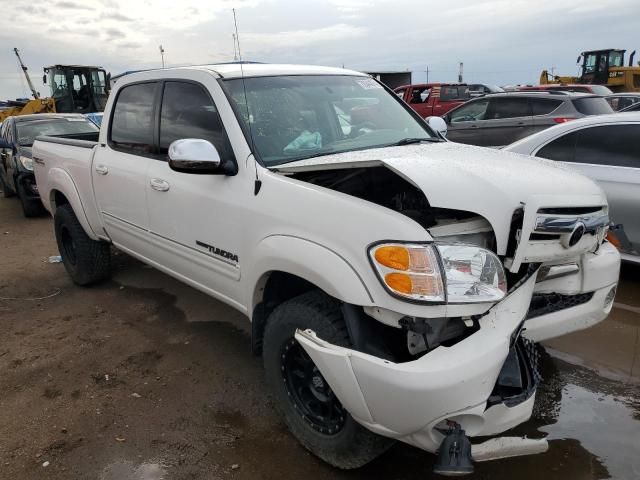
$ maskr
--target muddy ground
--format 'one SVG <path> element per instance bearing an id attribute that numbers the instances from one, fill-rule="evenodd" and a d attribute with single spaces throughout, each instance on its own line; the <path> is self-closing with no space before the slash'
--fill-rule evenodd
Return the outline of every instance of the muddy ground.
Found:
<path id="1" fill-rule="evenodd" d="M 47 257 L 57 254 L 50 218 L 24 219 L 16 199 L 0 200 L 0 439 L 0 479 L 182 480 L 187 479 L 429 479 L 434 457 L 400 443 L 367 467 L 351 472 L 338 471 L 309 455 L 288 433 L 266 399 L 261 360 L 249 354 L 248 322 L 232 309 L 122 254 L 116 255 L 113 280 L 91 288 L 75 287 L 60 264 L 48 264 Z M 620 292 L 611 318 L 592 329 L 550 342 L 534 417 L 516 432 L 551 439 L 547 454 L 477 465 L 473 479 L 639 479 L 640 471 L 640 268 L 625 267 Z"/>

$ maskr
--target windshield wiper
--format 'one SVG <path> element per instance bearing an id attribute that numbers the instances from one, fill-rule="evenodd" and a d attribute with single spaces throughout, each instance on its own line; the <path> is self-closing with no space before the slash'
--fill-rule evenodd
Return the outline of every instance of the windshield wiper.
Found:
<path id="1" fill-rule="evenodd" d="M 392 143 L 387 146 L 401 146 L 421 143 L 424 142 L 441 142 L 442 140 L 435 138 L 418 138 L 408 137 L 410 138 L 405 138 L 393 143 Z"/>

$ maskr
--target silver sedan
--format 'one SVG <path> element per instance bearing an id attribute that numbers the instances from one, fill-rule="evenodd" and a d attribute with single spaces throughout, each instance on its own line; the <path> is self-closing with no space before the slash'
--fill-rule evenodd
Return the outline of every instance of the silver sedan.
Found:
<path id="1" fill-rule="evenodd" d="M 624 260 L 640 263 L 640 112 L 631 112 L 609 115 L 591 116 L 561 124 L 520 140 L 504 148 L 504 150 L 559 161 L 597 181 L 606 193 L 610 208 L 610 218 L 616 226 L 612 230 L 611 240 L 621 251 Z"/>

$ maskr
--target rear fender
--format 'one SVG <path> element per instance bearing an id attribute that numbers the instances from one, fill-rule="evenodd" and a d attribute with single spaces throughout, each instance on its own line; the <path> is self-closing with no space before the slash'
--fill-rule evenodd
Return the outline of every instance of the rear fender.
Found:
<path id="1" fill-rule="evenodd" d="M 57 206 L 55 202 L 55 192 L 61 192 L 67 199 L 86 234 L 93 240 L 100 240 L 91 227 L 86 215 L 80 196 L 72 179 L 68 173 L 59 168 L 51 168 L 48 172 L 48 182 L 49 194 L 48 205 L 46 205 L 53 215 Z"/>

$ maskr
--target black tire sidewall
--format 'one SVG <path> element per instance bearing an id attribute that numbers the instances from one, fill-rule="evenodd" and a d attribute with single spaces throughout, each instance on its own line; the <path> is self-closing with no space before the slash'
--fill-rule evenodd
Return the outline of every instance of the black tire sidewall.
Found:
<path id="1" fill-rule="evenodd" d="M 109 256 L 108 245 L 91 239 L 85 232 L 69 204 L 65 204 L 58 207 L 55 212 L 54 219 L 55 234 L 59 252 L 62 257 L 63 264 L 67 272 L 75 283 L 79 285 L 88 285 L 104 279 L 108 275 L 109 267 Z M 74 241 L 75 265 L 66 254 L 63 244 L 62 231 L 64 227 Z"/>
<path id="2" fill-rule="evenodd" d="M 296 329 L 311 329 L 321 338 L 333 344 L 349 347 L 350 343 L 344 322 L 335 322 L 340 310 L 337 302 L 321 293 L 310 292 L 282 304 L 269 316 L 265 331 L 263 349 L 263 358 L 266 378 L 273 402 L 290 430 L 303 446 L 322 459 L 339 468 L 357 468 L 367 463 L 388 448 L 392 441 L 374 434 L 359 424 L 345 410 L 345 423 L 339 434 L 327 435 L 317 431 L 298 413 L 289 397 L 281 371 L 281 356 L 285 345 L 291 341 Z"/>

